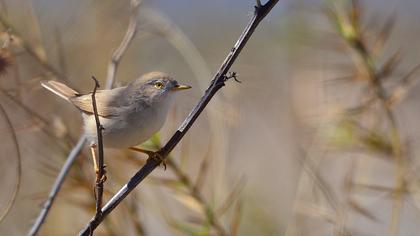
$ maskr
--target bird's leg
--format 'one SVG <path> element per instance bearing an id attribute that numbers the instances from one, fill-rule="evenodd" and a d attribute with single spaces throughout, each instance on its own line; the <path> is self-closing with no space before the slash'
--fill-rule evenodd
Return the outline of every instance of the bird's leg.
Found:
<path id="1" fill-rule="evenodd" d="M 96 183 L 103 182 L 105 182 L 107 178 L 105 169 L 104 168 L 104 173 L 102 177 L 99 176 L 99 167 L 97 162 L 96 153 L 96 149 L 97 145 L 96 144 L 92 144 L 90 147 L 92 158 L 94 166 L 94 170 L 96 175 Z"/>
<path id="2" fill-rule="evenodd" d="M 164 158 L 160 153 L 153 151 L 143 149 L 136 147 L 131 147 L 128 149 L 138 152 L 143 153 L 149 156 L 149 158 L 152 158 L 159 162 L 163 164 L 165 171 L 166 169 L 166 162 Z"/>

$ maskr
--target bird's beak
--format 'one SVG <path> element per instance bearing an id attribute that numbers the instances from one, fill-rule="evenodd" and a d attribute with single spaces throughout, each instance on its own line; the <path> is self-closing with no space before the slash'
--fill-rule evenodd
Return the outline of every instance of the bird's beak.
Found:
<path id="1" fill-rule="evenodd" d="M 180 85 L 179 84 L 175 85 L 171 90 L 173 91 L 184 90 L 192 88 L 190 87 L 192 86 L 184 85 Z"/>

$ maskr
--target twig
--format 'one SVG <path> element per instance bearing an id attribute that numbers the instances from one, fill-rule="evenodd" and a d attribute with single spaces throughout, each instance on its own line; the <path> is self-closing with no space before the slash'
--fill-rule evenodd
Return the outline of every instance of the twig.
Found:
<path id="1" fill-rule="evenodd" d="M 36 236 L 40 228 L 45 220 L 57 194 L 58 194 L 65 179 L 68 174 L 70 169 L 79 153 L 80 153 L 86 141 L 86 137 L 84 133 L 79 139 L 75 147 L 71 151 L 59 173 L 51 190 L 49 196 L 35 222 L 31 228 L 28 236 Z M 44 62 L 35 52 L 28 44 L 24 43 L 24 47 L 27 52 L 40 62 L 45 68 L 58 77 L 65 78 L 61 76 L 62 74 L 57 72 L 52 66 Z M 117 67 L 113 68 L 113 76 L 107 76 L 106 89 L 111 89 L 113 84 L 114 78 L 116 73 Z M 7 27 L 13 29 L 12 25 L 8 23 L 5 19 L 0 17 L 0 22 Z M 120 60 L 122 56 L 113 59 L 114 63 L 118 64 L 118 60 Z M 138 11 L 132 11 L 132 14 L 134 14 Z M 136 0 L 132 0 L 132 2 L 137 2 Z M 121 50 L 123 54 L 125 50 Z M 112 79 L 112 83 L 108 81 Z M 109 66 L 113 65 L 111 62 Z M 130 6 L 136 6 L 135 4 Z M 129 26 L 128 30 L 131 28 Z M 126 33 L 127 38 L 128 33 Z M 108 73 L 110 70 L 108 68 Z"/>
<path id="2" fill-rule="evenodd" d="M 4 218 L 5 218 L 12 208 L 16 200 L 20 187 L 21 183 L 22 171 L 22 163 L 20 149 L 19 144 L 16 133 L 13 127 L 13 125 L 8 115 L 2 105 L 0 103 L 0 111 L 3 115 L 8 127 L 9 127 L 12 138 L 13 144 L 15 146 L 16 152 L 17 162 L 16 177 L 16 181 L 10 200 L 5 204 L 5 208 L 4 212 L 0 214 L 0 222 L 2 222 Z"/>
<path id="3" fill-rule="evenodd" d="M 254 15 L 234 46 L 231 50 L 210 84 L 204 95 L 200 100 L 175 133 L 162 149 L 157 152 L 164 158 L 171 152 L 180 141 L 218 90 L 224 86 L 226 81 L 226 74 L 251 36 L 254 31 L 263 18 L 268 14 L 278 1 L 279 0 L 271 0 L 260 7 L 255 7 Z M 89 223 L 78 235 L 88 235 L 91 228 L 96 228 L 108 214 L 112 212 L 125 197 L 159 165 L 161 162 L 150 157 L 145 165 L 119 190 L 103 208 L 101 217 L 92 219 Z"/>
<path id="4" fill-rule="evenodd" d="M 98 173 L 96 173 L 96 183 L 95 188 L 96 196 L 96 211 L 95 218 L 100 217 L 102 213 L 101 210 L 103 200 L 103 196 L 104 186 L 103 188 L 105 170 L 104 163 L 103 141 L 102 134 L 103 127 L 100 123 L 97 107 L 95 95 L 97 90 L 100 86 L 98 81 L 93 75 L 92 78 L 94 80 L 95 84 L 91 97 L 92 97 L 92 103 L 94 114 L 96 125 L 97 132 L 98 164 Z M 93 233 L 94 229 L 91 229 L 91 236 Z M 95 156 L 92 158 L 96 158 Z"/>
<path id="5" fill-rule="evenodd" d="M 137 20 L 138 11 L 141 1 L 139 0 L 130 0 L 131 13 L 129 23 L 127 30 L 120 44 L 117 49 L 113 53 L 111 59 L 108 66 L 107 74 L 106 87 L 108 88 L 112 88 L 115 79 L 117 68 L 122 57 L 128 48 L 129 44 L 131 43 L 135 36 L 137 32 L 138 18 Z"/>

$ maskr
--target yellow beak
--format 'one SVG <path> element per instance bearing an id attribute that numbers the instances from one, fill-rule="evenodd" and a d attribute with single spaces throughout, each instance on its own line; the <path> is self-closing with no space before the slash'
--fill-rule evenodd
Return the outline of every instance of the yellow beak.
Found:
<path id="1" fill-rule="evenodd" d="M 176 85 L 170 90 L 174 91 L 183 90 L 190 89 L 191 87 L 192 86 L 184 85 L 178 85 L 180 84 Z"/>

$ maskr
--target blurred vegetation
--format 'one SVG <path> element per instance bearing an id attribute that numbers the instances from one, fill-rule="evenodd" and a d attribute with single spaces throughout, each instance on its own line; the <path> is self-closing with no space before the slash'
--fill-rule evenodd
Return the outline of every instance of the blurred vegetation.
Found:
<path id="1" fill-rule="evenodd" d="M 95 231 L 95 235 L 416 235 L 419 230 L 419 210 L 418 141 L 420 130 L 417 120 L 419 109 L 417 79 L 420 59 L 416 43 L 420 32 L 417 28 L 419 3 L 412 1 L 361 1 L 353 0 L 325 1 L 283 1 L 260 27 L 233 67 L 242 83 L 229 83 L 211 104 L 167 162 L 167 170 L 159 169 L 136 191 Z M 129 23 L 130 10 L 129 1 L 54 1 L 2 0 L 0 6 L 0 137 L 2 150 L 0 170 L 2 191 L 0 195 L 0 213 L 6 212 L 20 183 L 17 199 L 0 225 L 0 235 L 25 235 L 39 211 L 62 164 L 81 133 L 81 120 L 76 109 L 41 89 L 39 81 L 51 79 L 60 80 L 85 93 L 92 87 L 90 78 L 93 74 L 105 85 L 108 64 L 113 52 L 122 40 Z M 142 146 L 154 151 L 171 135 L 198 99 L 249 18 L 254 1 L 220 1 L 209 2 L 180 1 L 176 4 L 165 1 L 142 1 L 138 15 L 138 32 L 123 57 L 116 74 L 117 84 L 125 84 L 143 73 L 154 70 L 166 71 L 182 82 L 193 85 L 194 90 L 180 97 L 164 128 Z M 87 149 L 78 158 L 39 235 L 74 235 L 81 229 L 94 213 L 93 183 L 95 179 Z M 105 200 L 109 199 L 145 161 L 145 156 L 128 150 L 109 150 L 105 152 L 108 179 L 105 185 Z"/>

